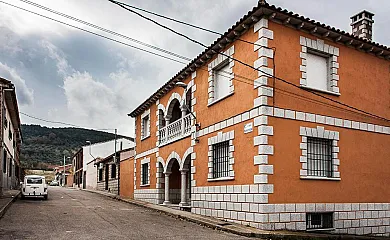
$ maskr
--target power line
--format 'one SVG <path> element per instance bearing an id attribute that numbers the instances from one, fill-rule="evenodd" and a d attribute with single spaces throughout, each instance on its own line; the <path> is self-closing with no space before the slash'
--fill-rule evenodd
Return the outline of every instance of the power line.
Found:
<path id="1" fill-rule="evenodd" d="M 117 32 L 104 28 L 86 21 L 77 18 L 57 11 L 31 1 L 25 0 L 20 0 L 20 1 L 25 3 L 50 12 L 66 18 L 91 27 L 102 31 L 128 40 L 136 43 L 153 49 L 182 59 L 187 61 L 191 61 L 192 59 L 187 57 L 183 57 L 183 56 L 167 50 L 158 47 L 144 42 L 127 36 Z"/>
<path id="2" fill-rule="evenodd" d="M 202 27 L 189 23 L 179 20 L 160 14 L 144 9 L 122 2 L 118 1 L 112 1 L 110 2 L 115 2 L 140 11 L 145 12 L 152 15 L 168 20 L 181 24 L 197 29 L 207 32 L 222 36 L 225 34 L 219 32 Z M 243 39 L 237 38 L 236 40 L 254 45 L 264 47 L 264 46 Z"/>
<path id="3" fill-rule="evenodd" d="M 157 25 L 182 37 L 203 47 L 208 48 L 208 46 L 199 41 L 192 38 L 169 27 L 162 24 L 131 9 L 123 5 L 119 2 L 112 0 L 107 0 L 118 6 L 136 15 Z M 274 76 L 258 68 L 253 67 L 250 65 L 240 60 L 234 58 L 228 55 L 223 52 L 214 50 L 216 52 L 245 66 L 255 70 L 261 72 L 269 77 L 272 77 L 285 83 L 295 87 L 299 89 L 301 89 L 301 87 L 284 79 Z M 349 105 L 338 101 L 328 97 L 322 95 L 310 90 L 308 90 L 308 92 L 328 100 L 344 106 L 366 114 L 385 121 L 390 122 L 390 120 L 381 116 L 373 114 L 369 112 L 360 109 Z"/>
<path id="4" fill-rule="evenodd" d="M 48 17 L 21 7 L 13 5 L 12 4 L 1 1 L 0 2 L 1 3 L 2 3 L 19 9 L 36 15 L 53 21 L 57 22 L 76 29 L 95 35 L 106 39 L 132 48 L 151 54 L 160 57 L 179 63 L 184 64 L 187 64 L 183 62 L 154 52 L 153 52 L 137 47 L 109 37 L 96 33 L 93 32 L 79 27 L 63 22 L 59 20 Z"/>
<path id="5" fill-rule="evenodd" d="M 48 120 L 41 118 L 33 116 L 29 114 L 22 112 L 18 112 L 21 114 L 30 118 L 41 121 L 48 123 L 59 124 L 66 126 L 69 126 L 83 129 L 99 131 L 103 131 L 116 130 L 114 129 L 110 129 L 108 128 L 104 129 L 100 129 L 88 128 L 84 127 L 69 123 L 62 122 L 60 121 L 56 121 Z"/>
<path id="6" fill-rule="evenodd" d="M 71 16 L 59 12 L 38 4 L 36 4 L 30 1 L 24 0 L 19 0 L 21 1 L 34 6 L 56 14 L 78 22 L 95 28 L 106 32 L 129 40 L 133 40 L 138 43 L 139 42 L 144 44 L 147 46 L 159 51 L 161 51 L 167 54 L 184 59 L 189 59 L 187 58 L 169 51 L 140 41 L 129 37 L 119 33 L 103 28 L 91 23 L 89 23 Z M 11 4 L 5 3 L 9 5 L 20 9 L 57 22 L 64 24 L 68 26 L 74 27 L 79 30 L 85 31 L 91 33 L 100 37 L 103 37 L 107 39 L 113 40 L 109 38 L 83 29 L 51 18 L 19 7 L 15 6 Z M 240 75 L 236 74 L 234 80 L 243 83 L 253 86 L 256 81 Z M 312 99 L 313 101 L 337 108 L 345 110 L 347 109 L 342 108 Z M 279 92 L 282 91 L 287 92 L 287 91 L 274 87 L 274 88 L 279 90 Z M 223 72 L 229 75 L 233 74 L 228 72 L 224 71 Z M 177 62 L 176 60 L 169 58 L 166 59 Z M 243 78 L 241 79 L 249 80 L 249 82 L 238 79 L 239 78 Z M 142 49 L 136 48 L 142 51 L 151 52 Z M 201 67 L 200 69 L 209 72 L 202 67 Z M 134 47 L 125 43 L 123 43 L 127 46 Z M 218 75 L 226 77 L 226 76 L 222 74 L 218 74 Z M 349 110 L 348 111 L 352 112 L 356 114 L 360 114 Z M 122 42 L 115 40 L 113 41 L 117 42 L 122 43 Z M 301 96 L 302 95 L 294 94 L 297 96 Z M 101 130 L 109 130 L 107 129 L 98 129 Z M 288 92 L 292 95 L 294 93 Z M 66 124 L 71 126 L 73 124 Z M 60 123 L 59 121 L 55 123 Z M 179 63 L 186 64 L 181 62 Z M 0 2 L 4 3 L 3 1 Z M 157 55 L 160 56 L 162 55 Z M 259 86 L 262 87 L 264 86 Z M 362 115 L 365 116 L 367 115 Z M 80 126 L 75 126 L 78 127 Z M 111 130 L 113 129 L 108 129 Z"/>

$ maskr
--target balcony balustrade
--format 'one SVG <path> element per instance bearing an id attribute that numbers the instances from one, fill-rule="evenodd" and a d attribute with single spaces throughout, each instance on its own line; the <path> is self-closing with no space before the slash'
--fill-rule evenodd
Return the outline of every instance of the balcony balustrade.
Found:
<path id="1" fill-rule="evenodd" d="M 191 134 L 192 119 L 190 114 L 187 115 L 171 123 L 164 127 L 159 130 L 159 143 L 160 145 L 164 144 L 168 144 L 168 143 L 176 140 L 189 135 Z"/>

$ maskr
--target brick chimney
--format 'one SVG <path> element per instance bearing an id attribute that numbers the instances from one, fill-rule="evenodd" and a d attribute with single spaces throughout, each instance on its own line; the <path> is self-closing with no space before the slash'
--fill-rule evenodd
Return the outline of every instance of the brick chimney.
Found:
<path id="1" fill-rule="evenodd" d="M 359 13 L 351 17 L 352 23 L 351 22 L 352 30 L 352 34 L 357 37 L 361 37 L 365 39 L 370 41 L 372 40 L 373 32 L 372 33 L 374 20 L 373 19 L 374 14 L 369 12 L 365 10 L 364 10 Z"/>

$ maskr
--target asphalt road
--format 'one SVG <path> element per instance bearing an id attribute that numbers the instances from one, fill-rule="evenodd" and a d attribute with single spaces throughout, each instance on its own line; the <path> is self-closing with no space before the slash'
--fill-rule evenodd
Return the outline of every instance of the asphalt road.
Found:
<path id="1" fill-rule="evenodd" d="M 48 201 L 32 199 L 22 200 L 18 199 L 8 210 L 2 219 L 0 219 L 0 239 L 95 239 L 205 239 L 246 239 L 246 238 L 203 227 L 199 225 L 182 220 L 176 219 L 151 210 L 115 200 L 96 194 L 79 190 L 71 189 L 66 189 L 59 187 L 49 187 L 49 197 Z"/>

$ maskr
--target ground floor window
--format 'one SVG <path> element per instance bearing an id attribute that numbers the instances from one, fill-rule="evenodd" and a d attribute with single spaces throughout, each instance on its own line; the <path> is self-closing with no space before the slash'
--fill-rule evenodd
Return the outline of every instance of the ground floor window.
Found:
<path id="1" fill-rule="evenodd" d="M 116 178 L 116 164 L 112 164 L 111 167 L 111 178 Z"/>
<path id="2" fill-rule="evenodd" d="M 98 180 L 101 181 L 103 180 L 103 169 L 101 168 L 99 168 L 98 175 Z"/>
<path id="3" fill-rule="evenodd" d="M 307 213 L 306 216 L 306 226 L 307 230 L 315 230 L 328 229 L 333 228 L 333 214 L 332 212 L 329 212 L 325 213 Z"/>
<path id="4" fill-rule="evenodd" d="M 149 184 L 149 163 L 145 163 L 141 165 L 141 172 L 142 174 L 141 179 L 141 183 L 142 185 L 146 185 Z"/>
<path id="5" fill-rule="evenodd" d="M 308 176 L 332 177 L 332 140 L 328 139 L 313 137 L 307 137 L 307 172 Z"/>
<path id="6" fill-rule="evenodd" d="M 212 145 L 213 159 L 213 178 L 229 177 L 229 171 L 230 173 L 229 164 L 230 166 L 229 159 L 229 141 L 225 141 Z"/>

